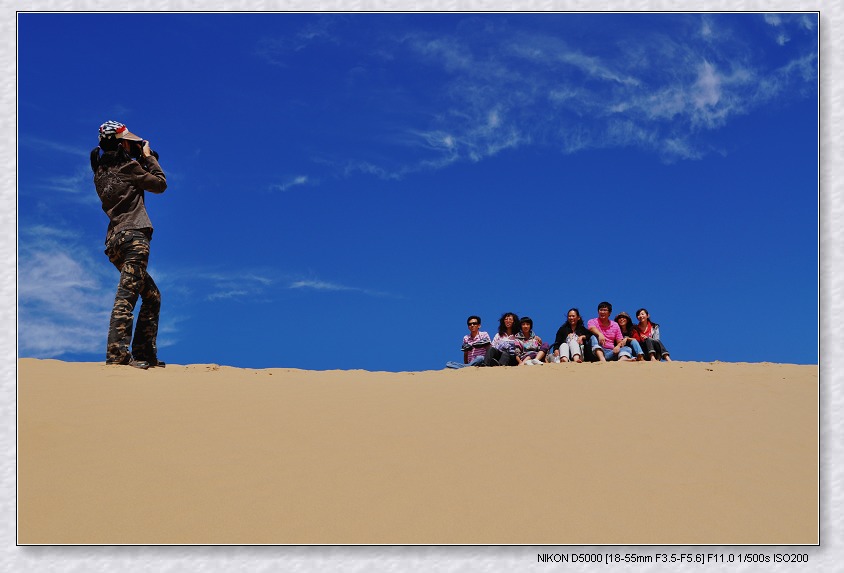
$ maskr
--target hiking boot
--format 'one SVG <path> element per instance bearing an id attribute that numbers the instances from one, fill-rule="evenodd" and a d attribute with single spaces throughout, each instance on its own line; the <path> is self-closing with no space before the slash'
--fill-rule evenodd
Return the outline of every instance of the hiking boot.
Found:
<path id="1" fill-rule="evenodd" d="M 135 368 L 147 370 L 150 366 L 149 362 L 137 360 L 129 358 L 131 359 L 120 361 L 111 361 L 107 360 L 106 363 L 108 365 L 126 365 L 131 366 Z"/>
<path id="2" fill-rule="evenodd" d="M 158 360 L 156 356 L 156 358 L 149 358 L 143 354 L 137 355 L 139 354 L 134 354 L 136 360 L 148 363 L 149 367 L 165 367 L 166 365 L 164 361 Z"/>

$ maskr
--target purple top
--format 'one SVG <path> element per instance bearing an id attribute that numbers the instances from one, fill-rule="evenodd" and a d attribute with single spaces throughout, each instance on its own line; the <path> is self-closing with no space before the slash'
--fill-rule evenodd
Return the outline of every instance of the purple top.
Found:
<path id="1" fill-rule="evenodd" d="M 484 356 L 486 352 L 486 347 L 477 347 L 476 345 L 492 342 L 487 332 L 479 331 L 477 336 L 473 337 L 466 335 L 463 338 L 463 346 L 470 345 L 474 346 L 468 352 L 468 361 L 470 362 L 475 358 L 479 356 Z"/>

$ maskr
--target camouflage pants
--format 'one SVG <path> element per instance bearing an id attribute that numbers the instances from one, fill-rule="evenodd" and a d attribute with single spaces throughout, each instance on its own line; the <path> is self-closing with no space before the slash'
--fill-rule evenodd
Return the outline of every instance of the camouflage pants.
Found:
<path id="1" fill-rule="evenodd" d="M 144 230 L 126 230 L 117 233 L 108 241 L 105 252 L 109 259 L 121 273 L 110 321 L 106 357 L 106 363 L 128 363 L 133 357 L 137 360 L 155 362 L 157 358 L 157 348 L 156 344 L 161 297 L 157 286 L 147 271 L 150 250 L 149 235 Z M 133 340 L 132 338 L 133 313 L 139 296 L 141 303 Z M 131 355 L 129 347 L 131 341 Z"/>

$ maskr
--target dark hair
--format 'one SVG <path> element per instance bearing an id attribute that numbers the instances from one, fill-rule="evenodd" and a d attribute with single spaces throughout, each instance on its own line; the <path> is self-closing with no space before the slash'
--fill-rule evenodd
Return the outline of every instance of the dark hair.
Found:
<path id="1" fill-rule="evenodd" d="M 644 311 L 648 316 L 647 321 L 651 324 L 655 326 L 659 325 L 650 320 L 649 313 L 646 308 L 639 308 L 636 312 L 634 316 L 638 319 L 638 314 L 642 311 Z"/>
<path id="2" fill-rule="evenodd" d="M 469 316 L 467 320 L 467 325 L 468 327 L 468 323 L 475 319 L 478 321 L 478 325 L 480 326 L 481 322 L 482 322 L 480 317 L 475 315 L 471 315 L 473 316 Z"/>
<path id="3" fill-rule="evenodd" d="M 568 321 L 568 314 L 572 312 L 573 311 L 576 313 L 577 317 L 577 321 L 575 327 L 576 329 L 578 325 L 583 325 L 583 320 L 580 313 L 578 308 L 573 307 L 566 312 L 566 319 L 564 324 L 569 322 Z"/>
<path id="4" fill-rule="evenodd" d="M 622 317 L 621 314 L 617 315 L 614 319 L 615 322 L 619 324 L 620 329 L 623 335 L 632 337 L 633 333 L 633 328 L 632 319 L 626 315 Z M 626 320 L 626 328 L 621 326 L 621 322 L 618 322 L 619 318 L 624 318 L 628 320 Z"/>
<path id="5" fill-rule="evenodd" d="M 505 312 L 500 318 L 499 323 L 499 327 L 498 331 L 499 335 L 504 336 L 507 332 L 504 321 L 507 316 L 513 316 L 513 328 L 514 332 L 519 329 L 515 326 L 519 324 L 519 316 L 514 313 L 510 312 Z"/>
<path id="6" fill-rule="evenodd" d="M 90 161 L 92 170 L 95 174 L 99 168 L 104 168 L 122 165 L 132 160 L 132 159 L 126 151 L 123 146 L 118 144 L 116 139 L 110 138 L 106 138 L 101 141 L 99 146 L 91 150 L 90 157 Z"/>
<path id="7" fill-rule="evenodd" d="M 531 330 L 533 326 L 533 322 L 531 318 L 527 317 L 523 317 L 519 322 L 520 325 L 525 323 L 530 324 Z"/>
<path id="8" fill-rule="evenodd" d="M 612 307 L 611 303 L 604 301 L 598 304 L 597 310 L 599 310 L 602 308 L 608 308 L 610 313 L 612 312 Z"/>

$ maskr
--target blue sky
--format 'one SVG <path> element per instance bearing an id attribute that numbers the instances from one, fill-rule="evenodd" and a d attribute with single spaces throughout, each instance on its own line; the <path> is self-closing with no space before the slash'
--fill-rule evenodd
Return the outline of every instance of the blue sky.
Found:
<path id="1" fill-rule="evenodd" d="M 18 16 L 18 355 L 101 362 L 118 274 L 102 253 L 107 221 L 93 187 L 88 159 L 100 123 L 113 118 L 150 140 L 168 177 L 168 191 L 146 197 L 155 230 L 149 270 L 163 292 L 159 352 L 163 361 L 263 368 L 434 370 L 459 359 L 467 315 L 478 314 L 491 334 L 504 311 L 531 316 L 539 336 L 552 339 L 568 308 L 577 306 L 588 320 L 601 300 L 612 301 L 615 311 L 648 308 L 675 360 L 817 363 L 818 293 L 818 20 L 816 14 L 577 14 L 101 14 L 30 14 Z M 104 49 L 105 30 L 121 38 Z"/>

